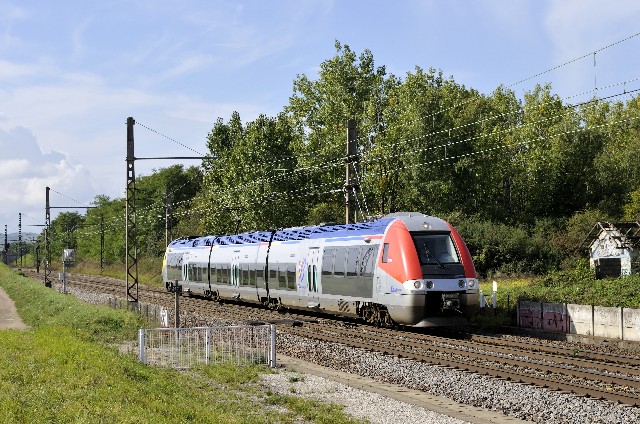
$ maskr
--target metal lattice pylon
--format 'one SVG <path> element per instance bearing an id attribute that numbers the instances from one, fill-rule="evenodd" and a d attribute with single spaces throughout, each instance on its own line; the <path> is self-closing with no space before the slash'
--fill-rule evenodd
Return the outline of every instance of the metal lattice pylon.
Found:
<path id="1" fill-rule="evenodd" d="M 126 276 L 127 294 L 127 300 L 130 302 L 138 302 L 138 274 L 137 251 L 136 205 L 136 198 L 135 175 L 134 164 L 135 160 L 134 149 L 134 133 L 133 128 L 135 121 L 131 116 L 127 120 L 127 176 L 125 218 L 125 224 L 126 242 L 125 247 L 126 253 L 125 257 L 127 274 Z"/>

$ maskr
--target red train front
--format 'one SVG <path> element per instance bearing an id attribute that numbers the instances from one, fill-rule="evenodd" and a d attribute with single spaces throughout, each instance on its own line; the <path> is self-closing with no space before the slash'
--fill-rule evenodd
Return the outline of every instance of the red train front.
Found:
<path id="1" fill-rule="evenodd" d="M 383 237 L 375 275 L 375 301 L 386 307 L 389 316 L 394 322 L 417 326 L 450 325 L 458 321 L 462 322 L 477 311 L 479 304 L 478 284 L 477 275 L 468 249 L 458 232 L 448 223 L 442 219 L 418 213 L 402 213 L 385 216 L 385 218 L 396 217 L 387 227 Z"/>

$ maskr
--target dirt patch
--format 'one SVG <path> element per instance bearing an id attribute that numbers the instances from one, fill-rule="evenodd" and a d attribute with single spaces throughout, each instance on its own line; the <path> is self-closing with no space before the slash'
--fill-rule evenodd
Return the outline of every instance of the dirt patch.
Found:
<path id="1" fill-rule="evenodd" d="M 29 328 L 22 320 L 17 313 L 16 309 L 13 302 L 2 288 L 0 288 L 0 329 L 27 329 Z"/>

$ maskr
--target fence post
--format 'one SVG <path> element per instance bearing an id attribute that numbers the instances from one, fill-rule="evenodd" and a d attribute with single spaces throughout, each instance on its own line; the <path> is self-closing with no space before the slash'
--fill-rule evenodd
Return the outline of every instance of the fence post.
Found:
<path id="1" fill-rule="evenodd" d="M 275 369 L 276 365 L 276 327 L 275 323 L 270 325 L 271 333 L 271 338 L 270 359 L 270 367 Z"/>
<path id="2" fill-rule="evenodd" d="M 211 345 L 210 336 L 210 327 L 207 327 L 205 331 L 205 361 L 206 365 L 210 364 Z"/>
<path id="3" fill-rule="evenodd" d="M 621 315 L 620 324 L 620 330 L 621 340 L 625 340 L 624 327 L 624 308 L 622 307 L 620 307 L 620 317 Z"/>
<path id="4" fill-rule="evenodd" d="M 139 361 L 144 364 L 146 363 L 145 352 L 145 338 L 144 329 L 139 329 Z"/>

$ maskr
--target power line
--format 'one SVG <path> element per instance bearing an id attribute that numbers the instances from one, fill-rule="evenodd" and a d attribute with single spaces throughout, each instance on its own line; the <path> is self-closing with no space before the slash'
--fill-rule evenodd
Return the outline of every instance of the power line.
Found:
<path id="1" fill-rule="evenodd" d="M 135 124 L 140 126 L 154 133 L 175 143 L 203 157 L 207 157 L 206 156 L 199 152 L 184 144 L 179 142 L 174 139 L 163 134 L 135 120 Z"/>
<path id="2" fill-rule="evenodd" d="M 598 53 L 612 47 L 629 40 L 640 35 L 640 32 L 618 41 L 585 54 L 579 57 L 568 61 L 562 64 L 553 67 L 544 71 L 531 76 L 526 78 L 507 86 L 508 89 L 519 84 L 553 71 L 560 68 L 578 61 L 588 57 L 593 56 Z"/>
<path id="3" fill-rule="evenodd" d="M 50 187 L 50 190 L 70 200 L 83 206 L 83 207 L 87 207 L 82 203 L 68 196 L 57 191 Z"/>

